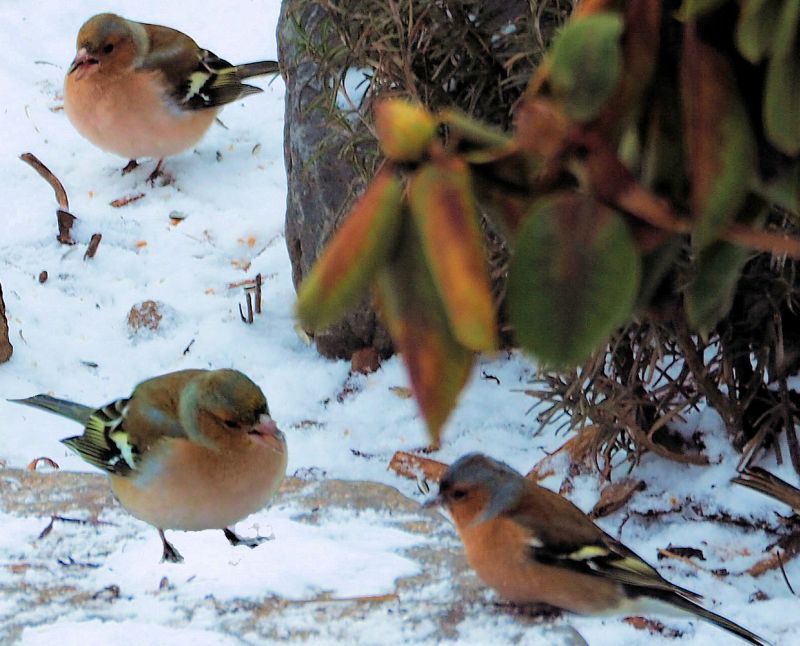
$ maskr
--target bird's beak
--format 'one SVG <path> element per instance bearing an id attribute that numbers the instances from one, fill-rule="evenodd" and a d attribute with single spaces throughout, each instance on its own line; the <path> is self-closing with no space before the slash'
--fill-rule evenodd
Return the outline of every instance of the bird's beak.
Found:
<path id="1" fill-rule="evenodd" d="M 249 435 L 259 441 L 263 442 L 270 448 L 278 452 L 284 452 L 286 447 L 285 436 L 279 429 L 275 421 L 268 414 L 263 414 L 248 432 Z"/>
<path id="2" fill-rule="evenodd" d="M 79 80 L 85 76 L 100 62 L 97 59 L 89 55 L 86 48 L 80 48 L 77 52 L 75 57 L 66 75 L 69 75 L 75 73 L 75 81 Z"/>

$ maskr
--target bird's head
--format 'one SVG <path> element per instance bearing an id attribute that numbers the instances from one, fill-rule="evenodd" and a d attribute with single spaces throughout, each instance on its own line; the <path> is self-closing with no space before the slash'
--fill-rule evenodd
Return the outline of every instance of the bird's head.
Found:
<path id="1" fill-rule="evenodd" d="M 493 519 L 514 508 L 526 491 L 527 482 L 521 475 L 506 464 L 479 453 L 473 453 L 461 457 L 449 467 L 440 481 L 438 494 L 424 503 L 424 507 L 444 506 L 450 513 L 458 528 L 473 526 Z"/>
<path id="2" fill-rule="evenodd" d="M 228 368 L 201 373 L 186 386 L 180 398 L 179 411 L 182 424 L 190 438 L 210 448 L 217 450 L 231 440 L 246 439 L 260 445 L 264 445 L 280 454 L 286 449 L 285 438 L 270 415 L 266 398 L 260 388 L 243 373 Z"/>
<path id="3" fill-rule="evenodd" d="M 147 48 L 147 35 L 143 25 L 129 21 L 115 14 L 103 13 L 94 16 L 85 22 L 79 31 L 76 43 L 76 55 L 67 73 L 74 76 L 77 81 L 99 72 L 114 73 L 135 65 L 142 52 Z"/>

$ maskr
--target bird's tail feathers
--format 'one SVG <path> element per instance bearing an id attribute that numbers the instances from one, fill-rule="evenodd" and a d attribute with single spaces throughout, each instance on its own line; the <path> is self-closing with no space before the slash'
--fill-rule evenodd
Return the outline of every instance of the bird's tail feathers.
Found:
<path id="1" fill-rule="evenodd" d="M 647 597 L 658 603 L 666 603 L 674 609 L 696 616 L 734 634 L 744 641 L 757 646 L 771 646 L 770 642 L 730 620 L 707 609 L 691 600 L 673 592 L 658 590 L 648 590 Z M 663 607 L 660 611 L 664 611 Z"/>
<path id="2" fill-rule="evenodd" d="M 263 89 L 252 85 L 246 84 L 239 85 L 240 91 L 238 98 L 241 98 L 249 95 L 263 92 Z"/>
<path id="3" fill-rule="evenodd" d="M 51 412 L 80 423 L 85 426 L 94 412 L 95 408 L 87 406 L 66 400 L 59 399 L 45 394 L 40 394 L 28 398 L 20 399 L 13 399 L 7 400 L 12 402 L 30 406 Z"/>
<path id="4" fill-rule="evenodd" d="M 271 74 L 278 74 L 280 71 L 279 63 L 276 61 L 267 60 L 238 65 L 235 67 L 240 78 L 244 79 L 256 76 Z"/>

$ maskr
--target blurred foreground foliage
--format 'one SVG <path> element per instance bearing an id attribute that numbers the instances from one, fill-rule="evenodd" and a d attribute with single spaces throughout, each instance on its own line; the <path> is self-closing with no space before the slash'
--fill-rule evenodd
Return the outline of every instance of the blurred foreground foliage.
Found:
<path id="1" fill-rule="evenodd" d="M 402 98 L 386 98 L 375 105 L 373 129 L 386 159 L 298 293 L 297 313 L 304 326 L 316 330 L 336 320 L 370 288 L 411 376 L 412 387 L 435 444 L 479 353 L 499 347 L 498 301 L 492 289 L 481 219 L 486 216 L 511 248 L 505 303 L 516 342 L 543 366 L 534 394 L 546 401 L 542 422 L 567 412 L 572 428 L 591 434 L 590 452 L 607 474 L 614 452 L 623 447 L 634 461 L 644 449 L 684 462 L 705 463 L 701 445 L 669 432 L 670 424 L 704 401 L 719 411 L 739 449 L 748 442 L 748 458 L 785 428 L 790 458 L 800 472 L 800 447 L 794 430 L 800 403 L 787 378 L 800 367 L 800 329 L 795 310 L 800 284 L 796 278 L 798 198 L 800 194 L 800 2 L 787 0 L 583 0 L 555 39 L 515 107 L 513 127 L 508 131 L 451 108 L 430 109 Z"/>

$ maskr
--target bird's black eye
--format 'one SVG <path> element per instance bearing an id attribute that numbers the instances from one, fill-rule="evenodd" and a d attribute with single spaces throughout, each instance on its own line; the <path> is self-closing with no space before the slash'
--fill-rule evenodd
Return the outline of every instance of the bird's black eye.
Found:
<path id="1" fill-rule="evenodd" d="M 228 420 L 225 420 L 223 423 L 227 428 L 234 429 L 238 427 L 238 426 L 237 422 Z"/>
<path id="2" fill-rule="evenodd" d="M 451 491 L 451 498 L 454 500 L 462 500 L 466 495 L 466 491 L 458 489 Z"/>
<path id="3" fill-rule="evenodd" d="M 107 43 L 103 48 L 103 53 L 108 54 L 112 53 L 114 49 L 114 47 L 113 43 Z"/>

